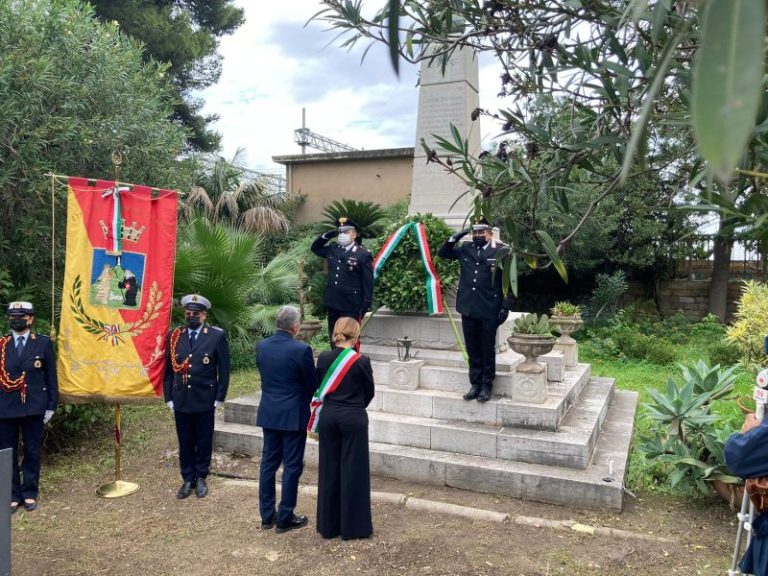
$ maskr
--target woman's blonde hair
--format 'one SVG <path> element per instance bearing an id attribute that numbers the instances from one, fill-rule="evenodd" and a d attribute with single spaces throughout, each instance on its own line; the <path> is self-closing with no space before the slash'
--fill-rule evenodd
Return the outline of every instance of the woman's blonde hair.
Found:
<path id="1" fill-rule="evenodd" d="M 336 322 L 334 326 L 333 335 L 332 339 L 334 344 L 338 345 L 347 341 L 357 342 L 360 334 L 360 324 L 354 319 L 350 317 L 340 317 Z"/>

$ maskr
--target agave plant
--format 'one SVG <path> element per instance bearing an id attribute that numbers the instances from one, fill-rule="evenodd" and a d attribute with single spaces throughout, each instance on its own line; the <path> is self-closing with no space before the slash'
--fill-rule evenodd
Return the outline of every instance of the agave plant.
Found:
<path id="1" fill-rule="evenodd" d="M 321 230 L 328 230 L 336 228 L 336 222 L 339 217 L 348 217 L 358 225 L 363 237 L 368 238 L 376 237 L 382 234 L 387 223 L 384 218 L 386 214 L 380 205 L 372 202 L 344 199 L 334 201 L 326 207 L 322 214 L 327 219 L 318 225 Z"/>
<path id="2" fill-rule="evenodd" d="M 710 413 L 712 401 L 726 397 L 733 389 L 735 368 L 721 369 L 718 364 L 712 367 L 700 360 L 690 365 L 679 365 L 682 377 L 681 384 L 669 377 L 665 392 L 649 388 L 650 402 L 643 405 L 645 415 L 655 423 L 652 436 L 645 438 L 640 447 L 648 459 L 669 466 L 668 479 L 672 487 L 678 486 L 684 491 L 702 493 L 710 492 L 709 481 L 718 480 L 728 483 L 738 483 L 739 479 L 729 474 L 724 462 L 723 451 L 724 442 L 732 431 L 727 423 L 720 422 L 718 417 Z"/>
<path id="3" fill-rule="evenodd" d="M 250 329 L 268 333 L 272 328 L 277 304 L 289 301 L 294 297 L 296 276 L 295 269 L 286 258 L 277 258 L 268 263 L 264 238 L 258 234 L 226 224 L 216 224 L 200 219 L 183 228 L 178 241 L 175 276 L 175 292 L 177 296 L 195 291 L 204 294 L 212 303 L 210 314 L 211 321 L 231 332 L 246 334 Z"/>

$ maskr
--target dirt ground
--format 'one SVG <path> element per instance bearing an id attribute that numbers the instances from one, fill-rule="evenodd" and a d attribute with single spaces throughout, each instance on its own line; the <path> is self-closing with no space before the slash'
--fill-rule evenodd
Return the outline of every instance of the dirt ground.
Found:
<path id="1" fill-rule="evenodd" d="M 179 501 L 174 496 L 180 482 L 177 467 L 175 436 L 170 414 L 159 408 L 128 408 L 124 422 L 123 479 L 138 482 L 142 488 L 131 496 L 110 500 L 95 496 L 96 485 L 111 480 L 113 464 L 107 429 L 98 440 L 70 455 L 45 461 L 39 510 L 31 513 L 21 512 L 13 516 L 13 575 L 18 576 L 69 575 L 326 575 L 533 576 L 725 574 L 729 565 L 735 530 L 735 515 L 720 500 L 691 504 L 653 495 L 628 498 L 624 512 L 585 510 L 520 501 L 508 498 L 374 478 L 373 490 L 394 492 L 508 513 L 582 522 L 677 539 L 675 544 L 629 539 L 619 539 L 490 522 L 470 521 L 452 516 L 420 513 L 394 504 L 373 504 L 374 537 L 363 541 L 322 540 L 313 527 L 315 500 L 301 495 L 297 512 L 310 516 L 310 526 L 284 534 L 261 530 L 256 489 L 252 487 L 228 485 L 223 477 L 211 476 L 209 497 Z M 217 455 L 212 469 L 223 475 L 258 478 L 258 459 Z M 301 483 L 316 485 L 315 471 L 307 469 Z"/>

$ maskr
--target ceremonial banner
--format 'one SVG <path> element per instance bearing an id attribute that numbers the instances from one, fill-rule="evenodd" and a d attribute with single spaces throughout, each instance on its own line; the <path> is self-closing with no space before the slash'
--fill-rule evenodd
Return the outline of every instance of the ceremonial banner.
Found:
<path id="1" fill-rule="evenodd" d="M 115 182 L 70 178 L 68 190 L 66 259 L 58 343 L 58 373 L 60 393 L 94 400 L 119 401 L 161 395 L 165 356 L 165 340 L 170 319 L 174 267 L 177 214 L 177 192 L 141 186 L 116 186 Z"/>

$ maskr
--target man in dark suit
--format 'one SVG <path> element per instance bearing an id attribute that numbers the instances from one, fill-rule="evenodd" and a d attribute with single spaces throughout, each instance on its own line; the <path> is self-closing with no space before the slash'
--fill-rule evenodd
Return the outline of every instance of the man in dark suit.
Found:
<path id="1" fill-rule="evenodd" d="M 11 333 L 0 340 L 0 442 L 0 449 L 13 448 L 13 458 L 11 508 L 14 513 L 21 505 L 28 511 L 36 510 L 39 486 L 40 454 L 43 427 L 53 416 L 58 400 L 58 390 L 56 368 L 52 344 L 49 337 L 32 332 L 31 328 L 34 322 L 34 308 L 30 302 L 11 302 L 8 307 L 8 317 Z M 23 459 L 19 466 L 18 449 L 20 436 L 23 442 Z"/>
<path id="2" fill-rule="evenodd" d="M 261 378 L 261 395 L 256 425 L 263 428 L 263 451 L 260 472 L 259 493 L 260 511 L 263 529 L 269 529 L 276 525 L 276 532 L 283 532 L 304 526 L 307 522 L 307 517 L 293 514 L 296 504 L 299 479 L 303 470 L 303 461 L 306 439 L 306 430 L 310 413 L 309 404 L 316 388 L 312 348 L 307 344 L 294 340 L 300 329 L 300 315 L 296 307 L 284 306 L 278 311 L 276 321 L 277 330 L 274 335 L 261 341 L 256 348 L 257 362 Z M 283 466 L 281 502 L 276 512 L 275 474 L 282 462 Z"/>
<path id="3" fill-rule="evenodd" d="M 333 329 L 338 318 L 346 316 L 354 318 L 360 322 L 365 314 L 371 307 L 373 295 L 373 257 L 370 251 L 363 247 L 359 228 L 356 223 L 344 216 L 337 220 L 338 230 L 326 232 L 313 241 L 311 248 L 312 252 L 327 260 L 328 273 L 324 299 L 328 314 L 328 327 L 329 337 L 333 342 Z M 338 237 L 338 243 L 327 244 L 333 237 Z"/>
<path id="4" fill-rule="evenodd" d="M 183 296 L 181 303 L 184 309 L 186 326 L 177 328 L 169 333 L 166 345 L 166 366 L 164 378 L 164 399 L 174 414 L 179 445 L 179 460 L 183 483 L 177 493 L 177 498 L 186 499 L 194 488 L 197 498 L 205 497 L 208 492 L 206 479 L 209 472 L 212 453 L 215 409 L 223 403 L 226 397 L 230 374 L 230 360 L 226 335 L 222 329 L 205 323 L 211 304 L 206 298 L 196 294 Z"/>
<path id="5" fill-rule="evenodd" d="M 497 328 L 507 319 L 512 303 L 510 299 L 505 299 L 502 290 L 502 273 L 497 265 L 509 252 L 509 247 L 493 238 L 491 225 L 483 218 L 472 227 L 472 242 L 456 246 L 458 241 L 471 231 L 463 230 L 449 237 L 438 252 L 439 257 L 460 261 L 460 276 L 456 304 L 456 309 L 462 316 L 462 326 L 469 362 L 470 390 L 462 397 L 466 400 L 485 402 L 490 399 L 495 375 L 495 347 Z"/>

